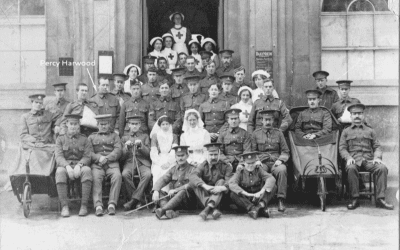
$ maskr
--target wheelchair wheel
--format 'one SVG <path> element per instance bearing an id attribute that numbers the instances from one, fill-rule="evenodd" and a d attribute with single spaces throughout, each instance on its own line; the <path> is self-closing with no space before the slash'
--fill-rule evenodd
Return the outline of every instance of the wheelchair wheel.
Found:
<path id="1" fill-rule="evenodd" d="M 24 191 L 22 199 L 23 207 L 23 208 L 24 215 L 27 219 L 30 213 L 31 205 L 31 189 L 30 185 L 25 185 L 24 187 Z"/>
<path id="2" fill-rule="evenodd" d="M 23 194 L 21 190 L 18 188 L 16 192 L 16 195 L 18 200 L 22 205 L 22 198 Z"/>
<path id="3" fill-rule="evenodd" d="M 318 193 L 320 200 L 321 210 L 324 211 L 325 211 L 326 207 L 326 185 L 324 177 L 319 177 L 318 188 Z"/>

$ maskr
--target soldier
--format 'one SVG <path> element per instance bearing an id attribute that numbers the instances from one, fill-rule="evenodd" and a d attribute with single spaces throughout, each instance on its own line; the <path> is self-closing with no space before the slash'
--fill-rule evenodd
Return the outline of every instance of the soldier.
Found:
<path id="1" fill-rule="evenodd" d="M 56 98 L 45 105 L 45 110 L 48 110 L 53 113 L 59 113 L 63 114 L 67 105 L 71 102 L 70 101 L 65 99 L 66 89 L 66 87 L 67 83 L 56 83 L 54 84 L 53 84 L 55 96 Z"/>
<path id="2" fill-rule="evenodd" d="M 386 209 L 393 210 L 394 206 L 385 201 L 385 193 L 387 186 L 387 181 L 388 169 L 382 161 L 382 152 L 379 141 L 376 136 L 376 132 L 364 122 L 364 115 L 365 105 L 361 104 L 353 104 L 348 107 L 351 114 L 352 124 L 342 132 L 339 145 L 339 150 L 341 157 L 347 161 L 346 168 L 347 175 L 349 186 L 349 191 L 352 198 L 351 202 L 346 207 L 351 210 L 356 209 L 359 205 L 358 199 L 359 195 L 359 170 L 371 172 L 375 175 L 376 195 L 376 206 Z"/>
<path id="3" fill-rule="evenodd" d="M 221 143 L 212 143 L 204 145 L 208 153 L 207 160 L 200 164 L 190 175 L 189 179 L 195 193 L 204 206 L 204 210 L 199 214 L 202 219 L 206 221 L 208 214 L 211 213 L 214 220 L 218 219 L 222 215 L 218 208 L 223 195 L 228 193 L 229 191 L 228 183 L 233 174 L 232 166 L 225 163 L 219 159 Z"/>
<path id="4" fill-rule="evenodd" d="M 150 140 L 147 134 L 139 131 L 143 117 L 139 116 L 129 116 L 127 119 L 130 129 L 129 134 L 122 137 L 123 151 L 123 158 L 126 159 L 123 168 L 122 175 L 130 201 L 124 204 L 125 210 L 130 210 L 136 206 L 140 202 L 144 195 L 146 189 L 152 177 L 150 167 L 151 167 L 150 152 Z M 133 181 L 133 175 L 139 175 L 140 181 L 136 189 L 134 182 Z M 132 155 L 134 151 L 136 155 Z"/>
<path id="5" fill-rule="evenodd" d="M 119 99 L 114 95 L 110 93 L 109 92 L 109 80 L 104 76 L 99 76 L 99 80 L 98 91 L 91 99 L 91 101 L 95 102 L 97 104 L 98 108 L 98 113 L 101 115 L 105 114 L 109 114 L 112 116 L 111 121 L 110 127 L 111 131 L 115 131 L 117 134 L 119 126 L 118 123 L 119 122 L 117 118 L 119 117 L 120 113 L 120 106 Z"/>
<path id="6" fill-rule="evenodd" d="M 111 93 L 115 95 L 119 100 L 120 106 L 126 101 L 130 99 L 131 95 L 129 92 L 125 92 L 124 89 L 124 85 L 125 81 L 127 78 L 128 77 L 124 74 L 115 73 L 114 75 L 113 73 L 113 78 L 115 87 Z"/>
<path id="7" fill-rule="evenodd" d="M 186 60 L 188 56 L 185 52 L 182 52 L 178 53 L 178 60 L 176 68 L 177 67 L 184 67 L 186 70 Z"/>
<path id="8" fill-rule="evenodd" d="M 199 91 L 199 77 L 197 76 L 191 76 L 184 78 L 187 82 L 189 90 L 189 93 L 187 93 L 181 98 L 180 105 L 181 112 L 184 114 L 185 111 L 189 109 L 194 109 L 198 111 L 201 104 L 205 102 L 207 100 L 207 96 Z"/>
<path id="9" fill-rule="evenodd" d="M 157 70 L 158 81 L 160 82 L 164 80 L 164 79 L 168 80 L 168 81 L 172 86 L 173 80 L 173 79 L 171 75 L 167 73 L 168 63 L 167 59 L 164 57 L 158 57 L 157 62 L 158 72 Z"/>
<path id="10" fill-rule="evenodd" d="M 177 217 L 179 213 L 175 211 L 177 208 L 182 207 L 189 208 L 191 203 L 194 197 L 193 191 L 190 186 L 189 181 L 189 177 L 195 168 L 187 162 L 188 154 L 188 150 L 189 146 L 176 146 L 171 149 L 175 150 L 175 156 L 177 164 L 168 170 L 168 172 L 159 179 L 155 184 L 153 188 L 153 201 L 159 202 L 159 208 L 155 210 L 156 218 L 161 219 L 165 215 L 170 219 Z M 161 191 L 162 188 L 168 185 L 170 189 L 168 193 Z M 169 196 L 168 201 L 164 199 L 160 201 L 160 192 L 163 197 L 167 195 Z"/>
<path id="11" fill-rule="evenodd" d="M 59 136 L 56 141 L 56 146 L 55 155 L 57 167 L 55 176 L 57 187 L 58 196 L 60 200 L 62 208 L 61 215 L 63 217 L 69 217 L 69 212 L 67 192 L 67 181 L 68 179 L 72 181 L 80 179 L 82 189 L 81 206 L 79 212 L 79 216 L 86 216 L 88 212 L 87 208 L 91 192 L 92 182 L 92 173 L 90 168 L 91 156 L 93 150 L 92 146 L 87 137 L 79 133 L 80 125 L 79 119 L 83 118 L 79 115 L 69 114 L 71 115 L 66 115 L 67 123 L 66 121 L 67 130 L 66 134 Z"/>
<path id="12" fill-rule="evenodd" d="M 195 68 L 196 64 L 196 59 L 192 56 L 188 56 L 186 59 L 186 71 L 184 75 L 184 79 L 187 77 L 190 76 L 200 76 L 200 72 Z M 186 84 L 188 83 L 184 80 L 185 85 Z"/>
<path id="13" fill-rule="evenodd" d="M 351 123 L 350 113 L 348 110 L 348 106 L 352 104 L 361 103 L 357 98 L 352 98 L 349 96 L 350 88 L 352 81 L 348 80 L 342 80 L 335 82 L 338 84 L 339 90 L 341 94 L 341 98 L 336 102 L 333 104 L 331 110 L 333 114 L 338 120 L 341 124 L 347 127 L 352 124 Z"/>
<path id="14" fill-rule="evenodd" d="M 258 87 L 252 82 L 250 82 L 246 83 L 244 79 L 245 79 L 246 75 L 245 73 L 245 69 L 242 65 L 234 69 L 234 74 L 235 80 L 232 85 L 231 94 L 234 95 L 238 95 L 238 92 L 241 87 L 246 86 L 254 90 L 255 89 Z"/>
<path id="15" fill-rule="evenodd" d="M 321 95 L 321 105 L 319 106 L 323 106 L 329 109 L 331 109 L 332 105 L 339 100 L 339 97 L 336 91 L 329 87 L 327 87 L 327 76 L 329 76 L 329 73 L 325 71 L 317 71 L 313 73 L 313 76 L 317 85 L 316 89 L 320 90 L 322 94 Z"/>
<path id="16" fill-rule="evenodd" d="M 232 75 L 233 77 L 234 73 L 234 67 L 233 62 L 232 55 L 234 52 L 233 50 L 225 49 L 226 50 L 221 50 L 219 53 L 221 57 L 221 61 L 222 63 L 218 69 L 216 70 L 216 74 L 219 76 L 221 76 L 225 74 Z"/>
<path id="17" fill-rule="evenodd" d="M 64 112 L 63 118 L 58 121 L 56 125 L 59 125 L 61 130 L 59 134 L 64 134 L 66 131 L 66 121 L 65 116 L 69 114 L 73 114 L 80 115 L 85 119 L 84 114 L 85 107 L 91 114 L 90 118 L 94 119 L 94 117 L 98 112 L 98 108 L 97 104 L 93 101 L 87 99 L 88 91 L 88 86 L 84 83 L 79 83 L 76 88 L 77 96 L 77 100 L 74 101 L 68 104 Z M 93 132 L 97 131 L 97 127 L 96 124 L 81 124 L 80 129 L 80 133 L 81 133 L 88 137 Z M 90 114 L 85 114 L 87 117 Z"/>
<path id="18" fill-rule="evenodd" d="M 321 92 L 315 89 L 311 89 L 306 91 L 309 107 L 308 109 L 302 111 L 299 115 L 296 122 L 295 127 L 295 132 L 302 136 L 305 139 L 312 140 L 328 134 L 332 132 L 332 118 L 329 111 L 319 107 L 320 102 Z"/>
<path id="19" fill-rule="evenodd" d="M 141 87 L 142 96 L 145 101 L 149 103 L 153 102 L 156 97 L 157 99 L 157 95 L 159 92 L 159 83 L 157 80 L 157 68 L 153 67 L 148 69 L 147 76 L 148 81 L 144 83 Z"/>
<path id="20" fill-rule="evenodd" d="M 201 63 L 202 67 L 200 77 L 200 79 L 204 79 L 207 75 L 207 72 L 206 67 L 208 63 L 211 59 L 212 53 L 208 51 L 201 51 L 199 52 L 201 59 Z M 215 65 L 215 61 L 214 64 Z M 215 68 L 217 67 L 213 67 Z"/>
<path id="21" fill-rule="evenodd" d="M 178 103 L 171 98 L 169 88 L 168 81 L 163 81 L 165 82 L 160 83 L 159 90 L 160 96 L 156 99 L 150 104 L 149 119 L 149 128 L 153 128 L 154 124 L 156 123 L 157 119 L 164 115 L 168 116 L 173 124 L 172 128 L 174 134 L 180 135 L 181 125 L 182 127 L 181 111 Z"/>
<path id="22" fill-rule="evenodd" d="M 222 144 L 222 152 L 226 157 L 228 161 L 233 167 L 233 171 L 235 171 L 238 164 L 240 160 L 240 155 L 251 150 L 251 137 L 249 133 L 244 129 L 239 127 L 239 115 L 241 111 L 240 109 L 230 109 L 225 112 L 225 117 L 227 118 L 229 126 L 226 130 L 220 132 L 217 142 Z"/>
<path id="23" fill-rule="evenodd" d="M 217 76 L 215 72 L 216 70 L 215 62 L 211 60 L 208 60 L 205 65 L 207 74 L 203 79 L 201 79 L 199 83 L 200 87 L 200 91 L 208 96 L 208 92 L 209 88 L 212 84 L 217 84 L 218 88 L 220 88 L 220 80 L 218 76 Z"/>
<path id="24" fill-rule="evenodd" d="M 255 130 L 252 135 L 251 146 L 251 151 L 258 151 L 259 160 L 263 163 L 263 169 L 267 172 L 272 173 L 277 182 L 277 195 L 279 200 L 278 205 L 278 211 L 283 212 L 285 211 L 285 207 L 284 202 L 286 198 L 287 184 L 287 169 L 285 165 L 289 158 L 289 149 L 283 134 L 279 129 L 273 128 L 274 111 L 270 110 L 264 110 L 259 112 L 263 118 L 262 122 L 264 127 Z"/>
<path id="25" fill-rule="evenodd" d="M 245 162 L 243 169 L 237 171 L 229 181 L 230 197 L 235 204 L 246 210 L 251 218 L 257 219 L 260 211 L 262 216 L 269 218 L 270 214 L 268 207 L 269 201 L 273 198 L 276 191 L 275 178 L 270 174 L 261 168 L 260 164 L 256 164 L 258 152 L 249 152 L 242 155 Z"/>
<path id="26" fill-rule="evenodd" d="M 149 69 L 151 68 L 155 68 L 155 62 L 157 58 L 157 57 L 149 55 L 143 57 L 144 68 L 143 69 L 143 73 L 138 75 L 137 79 L 144 84 L 148 82 L 148 79 L 147 74 Z"/>
<path id="27" fill-rule="evenodd" d="M 233 82 L 235 78 L 233 76 L 229 75 L 222 75 L 221 74 L 220 79 L 222 83 L 222 91 L 220 94 L 220 98 L 223 100 L 228 102 L 230 106 L 231 106 L 239 102 L 239 97 L 238 99 L 237 93 L 233 94 L 232 94 L 231 90 L 233 86 L 232 85 Z"/>
<path id="28" fill-rule="evenodd" d="M 188 94 L 189 90 L 186 84 L 183 84 L 183 80 L 184 80 L 183 76 L 186 70 L 185 68 L 176 68 L 171 70 L 172 71 L 172 75 L 174 80 L 174 84 L 170 87 L 171 92 L 171 96 L 175 102 L 176 100 L 179 104 L 181 99 L 187 92 Z"/>
<path id="29" fill-rule="evenodd" d="M 111 179 L 111 185 L 108 206 L 108 215 L 115 215 L 115 208 L 118 203 L 119 196 L 122 180 L 122 178 L 118 162 L 122 152 L 120 137 L 115 133 L 111 132 L 110 128 L 112 119 L 112 114 L 96 115 L 96 119 L 98 122 L 99 132 L 93 134 L 89 136 L 89 140 L 93 147 L 93 151 L 91 159 L 93 164 L 91 166 L 93 178 L 93 200 L 96 216 L 103 216 L 102 187 L 104 177 L 106 176 Z"/>
<path id="30" fill-rule="evenodd" d="M 144 100 L 141 96 L 141 89 L 139 84 L 131 85 L 131 89 L 132 97 L 122 105 L 119 118 L 119 134 L 121 138 L 126 133 L 129 131 L 129 127 L 126 122 L 126 117 L 133 116 L 141 116 L 143 119 L 141 125 L 140 132 L 144 133 L 149 134 L 148 120 L 150 107 L 150 104 Z"/>
<path id="31" fill-rule="evenodd" d="M 265 95 L 261 96 L 261 98 L 256 100 L 254 103 L 249 116 L 248 125 L 248 132 L 251 133 L 256 129 L 262 127 L 262 118 L 259 114 L 259 111 L 264 110 L 275 110 L 274 121 L 273 126 L 277 128 L 279 124 L 279 120 L 281 120 L 281 124 L 280 124 L 279 128 L 282 132 L 286 131 L 292 122 L 292 119 L 286 106 L 284 101 L 280 99 L 273 96 L 274 88 L 273 82 L 270 79 L 264 82 Z"/>
<path id="32" fill-rule="evenodd" d="M 209 86 L 209 99 L 205 102 L 200 105 L 199 109 L 200 117 L 204 121 L 205 127 L 204 127 L 210 134 L 211 142 L 216 142 L 217 138 L 218 140 L 219 131 L 225 122 L 224 112 L 230 108 L 229 103 L 218 98 L 219 90 L 216 83 Z"/>

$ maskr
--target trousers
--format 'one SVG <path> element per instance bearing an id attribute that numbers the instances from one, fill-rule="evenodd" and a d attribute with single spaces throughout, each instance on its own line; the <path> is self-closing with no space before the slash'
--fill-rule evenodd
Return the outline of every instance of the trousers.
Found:
<path id="1" fill-rule="evenodd" d="M 97 166 L 92 166 L 93 184 L 93 199 L 94 207 L 103 206 L 102 197 L 102 185 L 104 177 L 111 178 L 111 187 L 110 191 L 108 205 L 112 204 L 117 205 L 121 186 L 122 182 L 122 178 L 121 173 L 119 168 L 102 168 L 96 165 Z"/>

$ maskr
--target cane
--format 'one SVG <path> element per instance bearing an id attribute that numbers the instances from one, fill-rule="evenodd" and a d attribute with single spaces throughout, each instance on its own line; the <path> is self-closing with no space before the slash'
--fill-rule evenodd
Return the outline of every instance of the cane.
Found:
<path id="1" fill-rule="evenodd" d="M 129 211 L 124 214 L 126 216 L 131 214 L 145 207 L 149 207 L 148 206 L 153 204 L 168 197 L 169 197 L 169 195 L 165 195 L 167 196 L 162 197 L 158 200 L 157 201 L 153 201 L 142 206 L 133 210 Z"/>
<path id="2" fill-rule="evenodd" d="M 133 165 L 136 165 L 136 167 L 138 174 L 140 181 L 141 179 L 141 173 L 139 168 L 138 163 L 136 156 L 137 145 L 136 147 L 136 144 L 133 148 Z M 132 168 L 132 183 L 134 178 L 133 171 L 133 166 Z M 148 203 L 146 195 L 144 195 L 145 202 Z"/>

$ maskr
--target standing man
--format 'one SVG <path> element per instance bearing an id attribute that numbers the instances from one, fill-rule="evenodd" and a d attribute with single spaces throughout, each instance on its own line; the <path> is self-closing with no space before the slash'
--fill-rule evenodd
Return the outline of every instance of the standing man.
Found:
<path id="1" fill-rule="evenodd" d="M 208 96 L 208 91 L 209 87 L 213 84 L 218 84 L 218 88 L 220 88 L 220 80 L 216 73 L 215 74 L 216 69 L 216 65 L 214 61 L 213 60 L 209 60 L 202 65 L 205 65 L 205 71 L 207 72 L 206 76 L 202 79 L 201 79 L 199 83 L 200 87 L 200 91 Z"/>
<path id="2" fill-rule="evenodd" d="M 173 80 L 173 79 L 171 75 L 167 73 L 168 63 L 167 59 L 164 57 L 160 57 L 162 56 L 158 57 L 157 62 L 158 72 L 157 70 L 158 80 L 160 82 L 164 80 L 165 79 L 169 81 L 172 86 Z"/>
<path id="3" fill-rule="evenodd" d="M 196 64 L 196 59 L 192 56 L 188 56 L 186 59 L 186 69 L 187 69 L 184 75 L 184 78 L 185 78 L 189 76 L 200 76 L 200 72 L 195 68 Z M 184 81 L 184 83 L 186 83 L 185 80 Z"/>
<path id="4" fill-rule="evenodd" d="M 108 79 L 104 76 L 99 76 L 99 81 L 98 90 L 97 94 L 92 97 L 91 100 L 92 101 L 96 103 L 98 107 L 98 111 L 100 115 L 106 114 L 110 114 L 111 116 L 111 122 L 110 127 L 111 131 L 116 131 L 114 132 L 118 133 L 118 119 L 120 112 L 120 106 L 119 99 L 115 96 L 113 94 L 109 93 L 109 79 Z"/>
<path id="5" fill-rule="evenodd" d="M 274 117 L 274 121 L 273 126 L 277 128 L 280 120 L 280 124 L 279 128 L 282 132 L 286 131 L 292 122 L 292 119 L 286 106 L 283 100 L 273 97 L 274 88 L 273 81 L 269 80 L 264 82 L 264 88 L 265 94 L 255 101 L 252 108 L 249 116 L 248 125 L 248 132 L 251 133 L 256 129 L 262 127 L 262 118 L 258 111 L 265 110 L 275 110 Z"/>
<path id="6" fill-rule="evenodd" d="M 233 50 L 225 49 L 226 50 L 221 50 L 219 53 L 221 57 L 221 59 L 222 65 L 216 70 L 216 74 L 219 76 L 221 76 L 225 74 L 232 75 L 233 77 L 234 73 L 234 68 L 232 55 L 234 52 Z"/>
<path id="7" fill-rule="evenodd" d="M 233 76 L 224 74 L 225 75 L 220 76 L 220 79 L 222 83 L 222 91 L 220 95 L 220 98 L 225 101 L 229 103 L 229 106 L 231 106 L 239 102 L 239 98 L 238 97 L 236 92 L 236 94 L 232 94 L 231 90 L 233 86 L 232 85 L 235 78 Z"/>
<path id="8" fill-rule="evenodd" d="M 273 198 L 276 191 L 275 180 L 273 176 L 262 169 L 260 165 L 256 164 L 257 160 L 257 152 L 249 152 L 242 155 L 244 159 L 244 167 L 240 170 L 237 171 L 229 181 L 230 197 L 235 204 L 246 210 L 251 218 L 257 219 L 261 209 L 261 215 L 267 218 L 271 217 L 268 207 L 269 201 Z"/>
<path id="9" fill-rule="evenodd" d="M 179 213 L 175 211 L 177 208 L 182 207 L 189 208 L 192 203 L 194 196 L 193 191 L 189 183 L 189 177 L 195 168 L 195 167 L 188 163 L 187 160 L 189 154 L 188 151 L 189 146 L 177 146 L 172 148 L 175 152 L 175 156 L 177 164 L 168 170 L 168 172 L 159 179 L 155 184 L 153 188 L 153 201 L 159 202 L 159 208 L 155 210 L 156 218 L 161 219 L 164 215 L 168 218 L 171 219 L 179 216 Z M 170 189 L 168 193 L 160 190 L 168 185 L 169 184 Z M 160 200 L 160 193 L 162 197 L 167 195 L 172 198 Z"/>
<path id="10" fill-rule="evenodd" d="M 207 75 L 206 67 L 208 63 L 211 59 L 212 53 L 208 51 L 200 51 L 199 53 L 201 57 L 202 67 L 200 77 L 202 79 L 206 77 Z"/>
<path id="11" fill-rule="evenodd" d="M 98 122 L 99 132 L 93 134 L 88 137 L 89 141 L 93 147 L 93 151 L 91 159 L 92 165 L 91 165 L 93 180 L 93 200 L 96 216 L 102 216 L 104 212 L 103 210 L 102 193 L 102 185 L 104 177 L 111 178 L 111 186 L 108 205 L 108 215 L 115 215 L 115 209 L 118 201 L 122 180 L 122 178 L 118 162 L 122 152 L 120 137 L 110 129 L 112 118 L 111 114 L 96 115 L 96 119 Z"/>
<path id="12" fill-rule="evenodd" d="M 189 179 L 196 195 L 205 208 L 199 215 L 203 220 L 207 220 L 207 215 L 211 213 L 214 220 L 218 219 L 222 215 L 218 208 L 218 207 L 224 194 L 229 193 L 229 188 L 228 183 L 233 174 L 232 166 L 225 163 L 219 159 L 221 143 L 212 143 L 204 145 L 207 149 L 207 160 L 200 164 L 191 174 Z"/>
<path id="13" fill-rule="evenodd" d="M 358 98 L 352 98 L 349 96 L 350 88 L 352 81 L 348 80 L 342 80 L 335 82 L 338 84 L 339 90 L 341 97 L 338 101 L 333 104 L 331 110 L 333 114 L 338 120 L 341 124 L 347 127 L 351 124 L 351 120 L 350 113 L 348 110 L 348 106 L 352 104 L 361 103 Z"/>
<path id="14" fill-rule="evenodd" d="M 151 68 L 149 68 L 147 72 L 147 79 L 148 81 L 144 83 L 141 87 L 141 91 L 143 99 L 147 102 L 149 103 L 153 102 L 156 97 L 157 99 L 157 95 L 159 92 L 159 83 L 157 80 L 157 68 L 153 67 Z"/>
<path id="15" fill-rule="evenodd" d="M 331 88 L 327 86 L 327 78 L 329 75 L 329 73 L 325 71 L 317 71 L 313 73 L 313 77 L 315 78 L 316 85 L 317 85 L 316 89 L 320 90 L 322 94 L 321 97 L 321 105 L 319 106 L 323 106 L 329 109 L 331 109 L 332 105 L 339 100 L 339 97 L 336 91 Z"/>
<path id="16" fill-rule="evenodd" d="M 149 55 L 143 57 L 143 61 L 144 65 L 143 72 L 140 76 L 137 77 L 138 80 L 143 83 L 147 83 L 148 82 L 147 73 L 150 68 L 155 68 L 155 61 L 157 58 L 157 57 Z"/>
<path id="17" fill-rule="evenodd" d="M 312 140 L 328 134 L 332 132 L 332 119 L 331 115 L 328 111 L 324 109 L 319 107 L 320 101 L 321 92 L 315 89 L 311 89 L 306 91 L 308 102 L 309 108 L 301 112 L 298 117 L 295 126 L 295 132 L 300 135 L 305 139 Z"/>
<path id="18" fill-rule="evenodd" d="M 186 69 L 184 68 L 177 68 L 170 70 L 172 71 L 172 75 L 174 80 L 174 84 L 172 85 L 170 89 L 171 91 L 171 96 L 173 99 L 173 100 L 178 102 L 179 103 L 181 99 L 185 94 L 189 92 L 189 90 L 186 84 L 183 84 L 184 79 L 183 76 L 185 73 Z"/>
<path id="19" fill-rule="evenodd" d="M 131 95 L 130 93 L 124 91 L 124 85 L 127 78 L 128 77 L 124 74 L 115 73 L 114 75 L 113 73 L 114 86 L 115 86 L 112 92 L 111 93 L 119 99 L 120 107 L 126 101 L 130 99 Z"/>
<path id="20" fill-rule="evenodd" d="M 235 80 L 232 85 L 231 94 L 234 95 L 238 95 L 238 92 L 241 87 L 246 86 L 254 90 L 255 89 L 257 88 L 253 82 L 246 83 L 244 80 L 246 75 L 245 73 L 245 69 L 243 66 L 239 66 L 239 67 L 234 69 L 234 74 Z"/>
<path id="21" fill-rule="evenodd" d="M 200 105 L 206 101 L 207 100 L 207 96 L 199 91 L 199 76 L 190 76 L 185 78 L 186 81 L 188 85 L 189 93 L 186 93 L 181 99 L 180 104 L 180 108 L 182 112 L 183 117 L 185 112 L 185 111 L 189 109 L 194 109 L 199 110 Z"/>
<path id="22" fill-rule="evenodd" d="M 374 129 L 365 124 L 364 119 L 364 115 L 365 105 L 361 104 L 353 104 L 348 107 L 351 114 L 352 124 L 342 132 L 339 145 L 339 150 L 341 157 L 347 161 L 346 168 L 347 176 L 349 185 L 349 189 L 352 200 L 346 207 L 351 210 L 356 209 L 359 205 L 358 199 L 359 195 L 359 170 L 372 172 L 375 178 L 376 192 L 377 199 L 376 206 L 386 209 L 393 210 L 394 206 L 385 201 L 385 193 L 387 186 L 387 180 L 388 170 L 382 161 L 382 151 Z"/>
<path id="23" fill-rule="evenodd" d="M 229 128 L 224 130 L 220 132 L 217 142 L 222 144 L 222 153 L 226 156 L 227 160 L 233 167 L 233 171 L 236 171 L 236 168 L 240 161 L 240 155 L 251 150 L 251 137 L 249 133 L 244 129 L 239 127 L 239 115 L 241 111 L 240 109 L 230 109 L 225 112 L 225 117 L 227 117 L 228 125 L 229 123 Z"/>
<path id="24" fill-rule="evenodd" d="M 66 134 L 59 136 L 56 141 L 55 155 L 57 167 L 55 176 L 57 188 L 58 196 L 60 200 L 62 208 L 61 215 L 63 217 L 69 217 L 69 212 L 67 192 L 67 181 L 68 179 L 72 181 L 76 179 L 80 179 L 82 189 L 81 206 L 79 212 L 79 216 L 86 216 L 88 212 L 87 208 L 92 186 L 92 173 L 90 168 L 91 156 L 93 150 L 92 146 L 87 137 L 79 133 L 80 126 L 79 121 L 82 117 L 78 115 L 71 114 L 66 116 L 67 122 L 66 121 L 67 130 Z"/>
<path id="25" fill-rule="evenodd" d="M 258 151 L 258 156 L 263 165 L 263 169 L 267 172 L 273 175 L 277 182 L 277 189 L 279 202 L 278 203 L 278 211 L 283 212 L 285 211 L 285 207 L 284 202 L 286 198 L 287 186 L 287 169 L 285 165 L 289 158 L 289 149 L 283 134 L 279 129 L 273 128 L 274 110 L 264 110 L 259 112 L 262 117 L 263 127 L 255 130 L 252 135 L 251 146 L 251 151 Z"/>
<path id="26" fill-rule="evenodd" d="M 56 83 L 54 84 L 53 84 L 55 96 L 55 99 L 49 102 L 45 105 L 45 110 L 47 110 L 53 113 L 59 113 L 63 114 L 67 105 L 71 102 L 65 99 L 66 90 L 66 87 L 67 83 Z"/>

